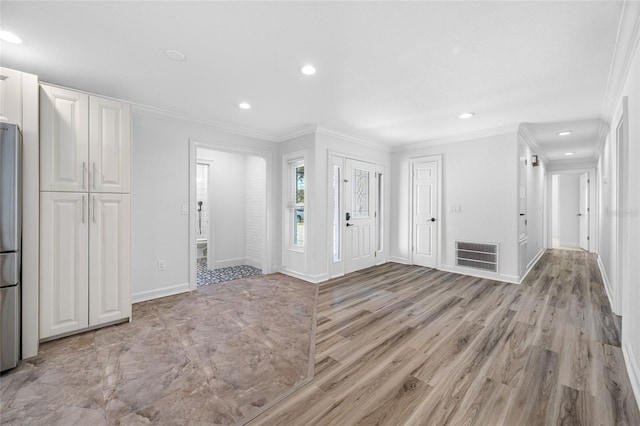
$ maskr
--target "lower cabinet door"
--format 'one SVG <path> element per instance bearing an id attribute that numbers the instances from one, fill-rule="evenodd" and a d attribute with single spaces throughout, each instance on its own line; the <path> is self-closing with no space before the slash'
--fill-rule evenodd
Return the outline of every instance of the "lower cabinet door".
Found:
<path id="1" fill-rule="evenodd" d="M 130 194 L 119 194 L 91 193 L 90 198 L 89 239 L 90 243 L 89 252 L 89 325 L 94 326 L 131 317 L 130 266 Z"/>
<path id="2" fill-rule="evenodd" d="M 40 338 L 42 339 L 79 330 L 88 327 L 88 242 L 89 218 L 88 214 L 89 194 L 83 193 L 42 192 L 40 196 L 40 232 L 41 238 L 40 261 Z"/>

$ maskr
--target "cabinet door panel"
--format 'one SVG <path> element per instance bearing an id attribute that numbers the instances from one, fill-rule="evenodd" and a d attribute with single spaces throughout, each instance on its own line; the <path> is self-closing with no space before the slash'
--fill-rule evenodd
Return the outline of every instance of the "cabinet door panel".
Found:
<path id="1" fill-rule="evenodd" d="M 130 148 L 131 130 L 130 121 L 131 109 L 129 104 L 92 96 L 90 100 L 90 146 L 91 168 L 91 191 L 114 193 L 130 193 Z"/>
<path id="2" fill-rule="evenodd" d="M 40 196 L 41 206 L 40 230 L 41 234 L 40 279 L 40 339 L 75 331 L 88 327 L 88 205 L 89 201 L 88 194 L 43 192 Z"/>
<path id="3" fill-rule="evenodd" d="M 0 121 L 4 121 L 22 126 L 22 75 L 20 72 L 5 68 L 0 68 Z"/>
<path id="4" fill-rule="evenodd" d="M 88 190 L 88 169 L 89 165 L 88 138 L 88 95 L 51 86 L 41 85 L 40 98 L 40 131 L 41 141 L 40 146 L 41 158 L 41 191 L 62 191 L 79 192 Z"/>
<path id="5" fill-rule="evenodd" d="M 130 196 L 126 194 L 91 194 L 90 245 L 90 278 L 89 283 L 90 325 L 93 326 L 131 317 L 130 271 Z"/>

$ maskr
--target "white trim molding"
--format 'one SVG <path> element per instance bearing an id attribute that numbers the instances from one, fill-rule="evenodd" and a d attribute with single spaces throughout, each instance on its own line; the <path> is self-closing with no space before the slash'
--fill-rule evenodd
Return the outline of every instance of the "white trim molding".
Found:
<path id="1" fill-rule="evenodd" d="M 527 269 L 521 278 L 520 277 L 519 284 L 520 284 L 524 282 L 528 275 L 542 257 L 546 250 L 545 248 L 542 248 L 527 266 Z"/>
<path id="2" fill-rule="evenodd" d="M 606 270 L 599 254 L 598 253 L 597 260 L 597 264 L 599 268 L 603 282 L 606 293 L 611 307 L 614 314 L 620 315 L 620 311 L 618 308 L 617 304 L 614 303 L 613 293 L 612 289 L 611 284 L 606 273 Z"/>
<path id="3" fill-rule="evenodd" d="M 637 358 L 634 353 L 631 345 L 623 341 L 622 346 L 623 356 L 631 385 L 635 398 L 636 403 L 640 410 L 640 368 L 636 362 Z"/>
<path id="4" fill-rule="evenodd" d="M 463 267 L 459 267 L 451 265 L 442 265 L 442 267 L 436 269 L 448 272 L 468 276 L 479 278 L 487 279 L 504 282 L 515 284 L 520 284 L 520 281 L 517 276 L 504 274 L 485 272 L 468 269 Z"/>
<path id="5" fill-rule="evenodd" d="M 279 272 L 285 275 L 289 276 L 306 281 L 310 283 L 315 284 L 326 281 L 329 279 L 328 273 L 325 273 L 316 275 L 312 275 L 298 272 L 290 270 L 284 267 L 280 267 Z"/>
<path id="6" fill-rule="evenodd" d="M 178 284 L 178 285 L 164 287 L 156 289 L 134 293 L 132 295 L 132 303 L 137 303 L 177 294 L 189 292 L 190 288 L 188 281 L 187 283 Z"/>

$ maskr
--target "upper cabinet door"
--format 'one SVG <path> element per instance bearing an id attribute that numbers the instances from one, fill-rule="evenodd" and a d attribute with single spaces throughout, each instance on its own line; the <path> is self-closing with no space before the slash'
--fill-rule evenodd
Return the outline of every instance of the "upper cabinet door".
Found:
<path id="1" fill-rule="evenodd" d="M 40 134 L 41 172 L 40 177 L 41 191 L 64 191 L 77 192 L 88 191 L 89 186 L 88 117 L 88 109 L 89 99 L 88 95 L 51 86 L 41 85 L 40 98 Z"/>
<path id="2" fill-rule="evenodd" d="M 22 76 L 20 72 L 5 68 L 0 68 L 0 121 L 8 122 L 22 126 Z"/>
<path id="3" fill-rule="evenodd" d="M 108 193 L 130 193 L 130 187 L 131 109 L 129 104 L 92 96 L 90 100 L 90 136 L 91 186 L 90 191 Z"/>

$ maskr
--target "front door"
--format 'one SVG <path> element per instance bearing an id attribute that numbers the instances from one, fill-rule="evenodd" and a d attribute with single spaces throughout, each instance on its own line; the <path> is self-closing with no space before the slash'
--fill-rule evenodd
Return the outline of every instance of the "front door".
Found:
<path id="1" fill-rule="evenodd" d="M 346 159 L 345 188 L 345 268 L 348 273 L 375 265 L 376 226 L 375 197 L 375 165 L 370 163 L 350 159 Z"/>
<path id="2" fill-rule="evenodd" d="M 413 198 L 412 203 L 412 236 L 413 264 L 433 268 L 437 267 L 437 235 L 438 229 L 437 225 L 438 199 L 438 161 L 427 161 L 414 163 L 412 174 L 413 178 L 412 189 Z"/>
<path id="3" fill-rule="evenodd" d="M 578 214 L 579 218 L 579 230 L 580 228 L 579 244 L 581 248 L 587 251 L 589 250 L 589 177 L 588 173 L 580 174 L 580 185 L 579 210 Z"/>

